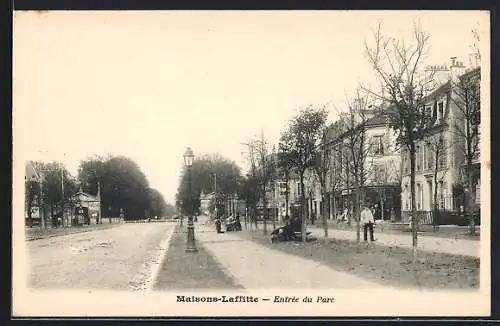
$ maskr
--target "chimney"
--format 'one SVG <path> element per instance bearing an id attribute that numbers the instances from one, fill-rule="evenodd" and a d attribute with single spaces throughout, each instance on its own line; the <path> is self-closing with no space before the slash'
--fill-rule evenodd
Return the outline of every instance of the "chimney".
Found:
<path id="1" fill-rule="evenodd" d="M 451 63 L 450 67 L 452 67 L 456 65 L 457 61 L 456 62 L 457 57 L 451 57 L 450 59 Z"/>
<path id="2" fill-rule="evenodd" d="M 466 70 L 465 65 L 464 67 L 463 62 L 457 60 L 457 57 L 451 57 L 450 74 L 451 79 L 454 81 L 460 76 L 464 74 Z"/>
<path id="3" fill-rule="evenodd" d="M 436 86 L 440 85 L 448 81 L 450 77 L 450 71 L 447 65 L 443 64 L 441 65 L 435 65 L 427 66 L 425 70 L 425 76 L 426 80 L 430 81 L 434 81 L 432 83 Z"/>

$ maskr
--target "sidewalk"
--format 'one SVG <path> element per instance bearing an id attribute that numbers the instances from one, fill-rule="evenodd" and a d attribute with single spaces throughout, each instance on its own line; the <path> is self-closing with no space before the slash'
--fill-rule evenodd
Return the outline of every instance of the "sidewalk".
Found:
<path id="1" fill-rule="evenodd" d="M 114 223 L 105 223 L 96 225 L 96 224 L 78 226 L 66 227 L 54 228 L 50 227 L 46 229 L 40 229 L 40 227 L 35 227 L 31 228 L 27 227 L 25 229 L 25 240 L 29 241 L 36 240 L 58 236 L 62 236 L 72 234 L 92 231 L 97 230 L 102 230 L 121 225 L 123 224 L 119 222 Z"/>
<path id="2" fill-rule="evenodd" d="M 461 239 L 442 238 L 427 236 L 418 236 L 418 248 L 423 251 L 447 253 L 449 254 L 476 257 L 480 257 L 480 241 Z M 394 246 L 406 248 L 412 248 L 412 238 L 410 233 L 402 234 L 387 233 L 379 232 L 375 229 L 375 239 L 378 244 L 386 246 Z M 342 230 L 329 228 L 329 238 L 334 238 L 344 240 L 349 240 L 356 241 L 356 230 Z M 324 231 L 321 227 L 308 225 L 307 230 L 320 239 L 324 237 Z M 361 230 L 361 239 L 363 239 L 363 230 Z"/>
<path id="3" fill-rule="evenodd" d="M 238 235 L 229 233 L 217 234 L 213 226 L 205 225 L 197 225 L 196 238 L 204 247 L 238 283 L 247 289 L 271 289 L 275 288 L 288 289 L 292 288 L 309 289 L 314 288 L 318 289 L 337 288 L 375 288 L 379 289 L 384 287 L 377 284 L 349 274 L 337 271 L 327 266 L 311 260 L 284 253 L 280 251 L 271 249 L 251 241 L 243 239 Z"/>

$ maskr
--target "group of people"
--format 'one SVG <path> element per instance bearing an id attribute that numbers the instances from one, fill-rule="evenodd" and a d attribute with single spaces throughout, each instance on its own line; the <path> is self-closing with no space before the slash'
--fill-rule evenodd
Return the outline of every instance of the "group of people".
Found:
<path id="1" fill-rule="evenodd" d="M 298 236 L 295 234 L 301 232 L 302 228 L 302 223 L 300 219 L 296 217 L 292 218 L 285 217 L 285 225 L 276 229 L 271 232 L 271 238 L 272 242 L 279 241 L 291 241 L 298 240 Z"/>
<path id="2" fill-rule="evenodd" d="M 302 226 L 300 218 L 296 218 L 286 219 L 285 225 L 276 229 L 271 232 L 272 241 L 290 241 L 297 240 L 298 236 L 296 235 L 301 232 Z M 360 222 L 363 228 L 364 241 L 368 241 L 368 234 L 371 241 L 375 241 L 374 234 L 375 219 L 374 216 L 374 210 L 369 208 L 368 206 L 363 206 L 360 215 Z"/>
<path id="3" fill-rule="evenodd" d="M 242 225 L 241 227 L 240 216 L 238 212 L 235 216 L 231 214 L 225 219 L 224 218 L 219 216 L 215 218 L 215 224 L 217 233 L 224 233 L 224 231 L 222 231 L 222 224 L 224 223 L 226 227 L 226 231 L 228 232 L 233 231 L 242 231 Z"/>
<path id="4" fill-rule="evenodd" d="M 278 228 L 272 231 L 271 234 L 272 240 L 289 241 L 296 240 L 297 234 L 301 232 L 302 226 L 301 219 L 296 217 L 294 218 L 287 218 L 284 226 Z M 370 241 L 375 241 L 374 234 L 375 219 L 374 216 L 374 209 L 371 209 L 367 206 L 363 206 L 360 215 L 360 222 L 363 228 L 364 241 L 368 241 L 368 233 L 370 237 Z M 239 212 L 235 215 L 230 215 L 226 218 L 219 216 L 215 218 L 216 233 L 225 233 L 222 229 L 222 224 L 225 224 L 227 232 L 234 231 L 242 231 Z"/>

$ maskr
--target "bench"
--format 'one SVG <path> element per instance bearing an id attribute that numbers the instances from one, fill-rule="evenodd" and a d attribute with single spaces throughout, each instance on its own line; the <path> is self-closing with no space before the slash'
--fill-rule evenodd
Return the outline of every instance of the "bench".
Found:
<path id="1" fill-rule="evenodd" d="M 301 237 L 302 235 L 302 233 L 300 232 L 294 232 L 294 235 L 298 237 Z M 309 232 L 306 232 L 306 236 L 310 235 L 311 234 L 310 230 Z"/>

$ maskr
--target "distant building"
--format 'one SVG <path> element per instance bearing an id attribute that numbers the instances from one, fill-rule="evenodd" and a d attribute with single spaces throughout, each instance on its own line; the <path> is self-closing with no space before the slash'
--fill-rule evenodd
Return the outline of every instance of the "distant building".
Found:
<path id="1" fill-rule="evenodd" d="M 268 206 L 270 209 L 270 214 L 274 214 L 280 220 L 284 220 L 287 213 L 287 211 L 289 216 L 299 217 L 300 201 L 300 182 L 298 174 L 293 169 L 289 173 L 288 182 L 286 182 L 283 172 L 277 166 L 274 180 L 268 185 L 267 198 Z M 288 183 L 288 210 L 287 207 L 287 202 L 286 197 L 287 185 Z"/>
<path id="2" fill-rule="evenodd" d="M 73 220 L 72 224 L 90 224 L 92 218 L 95 219 L 96 217 L 101 218 L 101 205 L 100 192 L 98 189 L 98 194 L 94 196 L 84 192 L 83 192 L 81 188 L 78 192 L 71 196 L 70 200 L 70 204 L 65 206 L 65 211 L 64 216 L 68 215 L 73 217 L 75 219 L 79 215 L 83 215 L 83 220 Z M 82 213 L 79 213 L 81 209 Z"/>
<path id="3" fill-rule="evenodd" d="M 200 213 L 208 216 L 210 213 L 211 206 L 214 198 L 214 193 L 205 194 L 203 191 L 200 195 Z"/>

